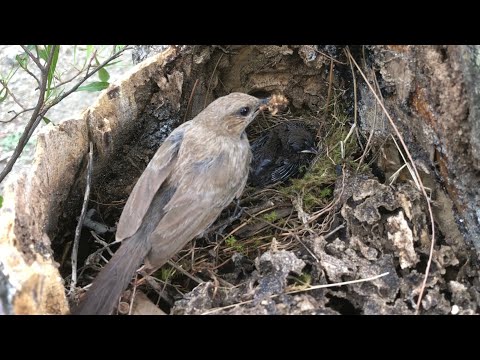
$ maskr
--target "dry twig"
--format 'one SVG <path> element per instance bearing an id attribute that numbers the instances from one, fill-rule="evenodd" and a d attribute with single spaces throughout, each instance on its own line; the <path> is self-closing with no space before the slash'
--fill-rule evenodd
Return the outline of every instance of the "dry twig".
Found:
<path id="1" fill-rule="evenodd" d="M 388 275 L 390 273 L 386 272 L 379 275 L 363 279 L 354 280 L 336 283 L 311 286 L 307 288 L 297 289 L 299 290 L 294 290 L 279 294 L 269 296 L 270 299 L 272 299 L 282 295 L 286 295 L 298 293 L 306 291 L 316 290 L 318 289 L 334 287 L 347 285 L 357 283 L 372 281 Z M 255 300 L 254 299 L 234 304 L 218 308 L 212 309 L 201 314 L 204 315 L 211 314 L 220 311 L 251 303 Z"/>
<path id="2" fill-rule="evenodd" d="M 77 280 L 77 262 L 79 242 L 84 219 L 85 219 L 90 193 L 91 178 L 93 169 L 93 145 L 91 141 L 89 144 L 89 149 L 87 171 L 86 186 L 82 208 L 79 220 L 76 227 L 71 259 L 72 267 L 72 273 L 70 290 L 70 294 L 73 298 L 75 292 L 75 288 Z"/>

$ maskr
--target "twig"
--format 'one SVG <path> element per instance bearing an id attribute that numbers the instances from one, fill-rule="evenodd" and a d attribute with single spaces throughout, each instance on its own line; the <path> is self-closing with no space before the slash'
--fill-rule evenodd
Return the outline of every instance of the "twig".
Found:
<path id="1" fill-rule="evenodd" d="M 375 132 L 376 127 L 377 115 L 377 104 L 375 101 L 374 116 L 373 123 L 371 129 L 365 148 L 360 158 L 356 171 L 358 172 L 358 171 L 363 163 L 364 159 L 368 152 L 371 141 Z"/>
<path id="2" fill-rule="evenodd" d="M 224 54 L 225 53 L 222 53 L 219 58 L 214 68 L 211 76 L 208 83 L 207 90 L 205 95 L 204 108 L 207 106 L 208 95 L 210 90 L 211 83 L 213 79 L 213 77 L 216 71 L 217 67 L 219 64 Z"/>
<path id="3" fill-rule="evenodd" d="M 324 119 L 325 123 L 327 121 L 328 111 L 331 95 L 333 83 L 333 68 L 334 70 L 333 63 L 334 65 L 333 59 L 330 59 L 329 81 L 329 87 L 328 87 L 326 103 L 325 108 Z M 320 126 L 317 132 L 317 138 L 320 138 L 320 132 L 323 128 Z"/>
<path id="4" fill-rule="evenodd" d="M 187 117 L 189 113 L 191 105 L 191 101 L 192 101 L 195 90 L 198 83 L 199 79 L 196 79 L 196 80 L 192 89 L 187 106 L 187 107 L 184 118 L 184 122 L 188 121 L 187 120 Z"/>
<path id="5" fill-rule="evenodd" d="M 93 59 L 96 58 L 97 52 L 96 48 L 95 50 L 92 54 L 89 61 L 88 62 L 88 63 L 86 70 L 87 75 L 92 65 Z"/>
<path id="6" fill-rule="evenodd" d="M 56 89 L 72 81 L 78 77 L 85 69 L 86 63 L 87 65 L 86 61 L 85 61 L 81 69 L 77 70 L 78 72 L 73 76 L 69 79 L 59 83 L 55 85 L 52 89 Z M 91 65 L 91 64 L 97 53 L 96 49 L 92 54 L 89 61 L 87 69 L 87 73 Z"/>
<path id="7" fill-rule="evenodd" d="M 29 56 L 35 63 L 42 73 L 43 71 L 44 73 L 45 69 L 49 69 L 49 64 L 45 67 L 42 65 L 38 57 L 37 57 L 31 53 L 29 49 L 25 46 L 24 45 L 20 45 L 22 48 Z M 53 55 L 53 50 L 51 54 Z M 56 47 L 55 45 L 54 47 Z"/>
<path id="8" fill-rule="evenodd" d="M 133 288 L 133 291 L 131 297 L 130 305 L 128 315 L 131 315 L 132 313 L 132 312 L 134 301 L 136 295 L 137 283 L 138 275 L 139 274 L 135 273 L 135 280 Z"/>
<path id="9" fill-rule="evenodd" d="M 415 184 L 418 190 L 420 190 L 421 186 L 417 178 L 417 176 L 413 171 L 412 167 L 407 161 L 400 148 L 393 135 L 392 134 L 392 139 L 397 148 L 397 149 L 401 156 L 403 160 L 405 165 L 406 165 Z M 416 166 L 413 164 L 412 162 L 413 166 Z"/>
<path id="10" fill-rule="evenodd" d="M 364 151 L 363 147 L 358 130 L 357 115 L 358 110 L 357 109 L 357 101 L 358 103 L 357 96 L 357 85 L 356 78 L 352 62 L 349 56 L 349 63 L 351 70 L 353 82 L 354 100 L 354 123 L 356 126 L 355 130 L 356 132 L 358 143 L 362 149 Z"/>
<path id="11" fill-rule="evenodd" d="M 307 47 L 313 50 L 319 54 L 320 54 L 325 57 L 337 63 L 344 65 L 346 65 L 346 63 L 340 61 L 332 57 L 325 53 L 320 51 L 314 47 L 312 46 L 307 45 Z"/>
<path id="12" fill-rule="evenodd" d="M 347 285 L 357 283 L 372 281 L 385 276 L 389 274 L 389 272 L 386 272 L 372 277 L 361 279 L 348 281 L 330 284 L 317 285 L 309 287 L 304 289 L 294 290 L 279 294 L 269 296 L 270 299 L 272 299 L 282 295 L 286 295 L 298 293 L 306 291 L 316 290 L 318 289 L 334 287 Z M 212 309 L 201 314 L 205 315 L 232 308 L 238 306 L 247 304 L 252 303 L 254 299 L 250 300 L 223 307 Z"/>
<path id="13" fill-rule="evenodd" d="M 203 281 L 197 277 L 189 273 L 184 269 L 180 266 L 173 262 L 173 261 L 170 260 L 166 263 L 169 265 L 173 267 L 173 268 L 189 278 L 198 284 L 202 283 Z"/>
<path id="14" fill-rule="evenodd" d="M 32 77 L 35 79 L 39 87 L 41 86 L 41 82 L 35 74 L 29 70 L 27 64 L 25 64 L 25 67 L 24 67 L 19 64 L 19 67 L 23 69 L 26 72 Z M 20 47 L 24 50 L 25 50 L 24 46 L 20 45 Z M 38 59 L 37 57 L 34 58 Z M 30 54 L 29 56 L 31 57 Z"/>
<path id="15" fill-rule="evenodd" d="M 90 72 L 89 72 L 75 85 L 71 89 L 52 101 L 50 104 L 44 107 L 45 103 L 44 100 L 48 76 L 48 71 L 50 68 L 55 50 L 55 46 L 53 45 L 46 68 L 42 70 L 40 92 L 37 104 L 28 124 L 27 125 L 13 153 L 2 172 L 0 174 L 0 181 L 1 183 L 11 170 L 34 131 L 42 119 L 50 109 L 79 88 L 84 82 L 107 64 L 121 55 L 126 50 L 130 48 L 127 46 L 120 50 Z"/>
<path id="16" fill-rule="evenodd" d="M 322 237 L 325 239 L 326 239 L 338 231 L 344 228 L 345 227 L 344 224 L 342 224 L 340 225 L 333 230 L 331 231 L 327 234 Z"/>
<path id="17" fill-rule="evenodd" d="M 108 63 L 117 58 L 125 51 L 130 47 L 126 46 L 113 55 L 95 68 L 91 72 L 87 72 L 87 73 L 82 80 L 81 80 L 70 89 L 59 97 L 52 101 L 52 103 L 48 105 L 45 109 L 45 112 L 49 110 L 49 109 L 57 104 L 72 93 L 76 91 L 85 81 L 97 72 L 102 68 L 104 68 Z"/>
<path id="18" fill-rule="evenodd" d="M 8 120 L 0 120 L 0 123 L 8 123 L 12 121 L 18 117 L 20 115 L 26 112 L 31 111 L 35 109 L 35 107 L 31 108 L 29 108 L 21 111 L 17 113 L 18 112 L 12 111 L 10 112 L 15 112 L 15 115 L 11 118 Z"/>
<path id="19" fill-rule="evenodd" d="M 39 88 L 41 86 L 41 82 L 35 74 L 28 69 L 27 64 L 25 67 L 21 67 L 23 70 L 33 78 L 35 79 L 38 85 Z"/>
<path id="20" fill-rule="evenodd" d="M 91 179 L 93 167 L 93 144 L 91 141 L 89 144 L 89 149 L 87 171 L 86 186 L 82 208 L 79 220 L 76 227 L 71 259 L 72 265 L 72 274 L 70 290 L 70 295 L 73 296 L 77 280 L 77 260 L 79 244 L 80 236 L 83 224 L 86 214 L 90 193 L 90 189 Z"/>
<path id="21" fill-rule="evenodd" d="M 3 86 L 7 93 L 8 94 L 10 95 L 15 103 L 23 109 L 21 110 L 25 110 L 25 106 L 22 105 L 12 92 L 11 92 L 6 83 L 4 80 L 0 80 L 0 84 Z"/>
<path id="22" fill-rule="evenodd" d="M 429 256 L 425 272 L 425 276 L 421 286 L 416 308 L 415 314 L 419 313 L 421 302 L 428 278 L 432 261 L 435 242 L 435 227 L 433 214 L 430 201 L 416 167 L 412 157 L 398 129 L 393 120 L 381 101 L 379 97 L 360 68 L 347 48 L 348 55 L 357 68 L 362 77 L 376 99 L 389 121 L 405 151 L 418 182 L 422 193 L 426 200 L 431 223 L 431 243 Z"/>
<path id="23" fill-rule="evenodd" d="M 316 261 L 318 263 L 320 263 L 320 260 L 312 250 L 301 240 L 299 236 L 295 233 L 294 236 L 296 239 L 306 250 Z"/>
<path id="24" fill-rule="evenodd" d="M 45 114 L 40 112 L 44 104 L 44 101 L 47 84 L 48 76 L 48 68 L 49 70 L 53 59 L 53 55 L 55 51 L 55 46 L 53 46 L 46 66 L 46 70 L 40 64 L 41 76 L 41 81 L 40 92 L 37 103 L 35 107 L 34 111 L 20 138 L 18 143 L 11 157 L 3 170 L 0 174 L 0 182 L 2 182 L 6 176 L 11 170 L 14 164 L 22 152 L 29 139 L 31 136 L 31 134 Z"/>

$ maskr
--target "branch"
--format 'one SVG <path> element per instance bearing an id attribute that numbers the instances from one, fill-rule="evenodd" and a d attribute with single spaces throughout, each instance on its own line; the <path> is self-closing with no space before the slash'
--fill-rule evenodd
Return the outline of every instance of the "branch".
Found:
<path id="1" fill-rule="evenodd" d="M 29 56 L 35 63 L 39 69 L 43 72 L 45 71 L 45 67 L 43 66 L 38 58 L 32 54 L 28 48 L 23 45 L 20 45 L 22 48 Z M 49 68 L 49 64 L 46 65 L 47 69 Z"/>
<path id="2" fill-rule="evenodd" d="M 76 79 L 85 69 L 84 66 L 82 69 L 78 70 L 78 72 L 73 76 L 69 79 L 64 81 L 57 84 L 51 88 L 52 90 L 57 89 L 70 82 Z"/>
<path id="3" fill-rule="evenodd" d="M 40 92 L 38 100 L 33 113 L 19 140 L 19 142 L 16 147 L 13 154 L 0 174 L 0 182 L 2 182 L 7 175 L 11 170 L 16 161 L 21 154 L 25 146 L 30 138 L 33 131 L 38 125 L 39 122 L 43 117 L 45 113 L 44 112 L 40 113 L 41 110 L 44 104 L 44 101 L 47 84 L 48 76 L 48 69 L 50 68 L 53 58 L 53 56 L 56 46 L 53 46 L 47 62 L 46 67 L 39 67 L 41 71 L 41 81 Z"/>
<path id="4" fill-rule="evenodd" d="M 130 47 L 126 46 L 114 54 L 93 70 L 87 73 L 82 80 L 81 80 L 68 91 L 52 101 L 49 105 L 45 106 L 44 100 L 48 75 L 48 71 L 50 68 L 56 46 L 53 45 L 46 67 L 40 67 L 41 73 L 41 77 L 40 96 L 34 111 L 17 145 L 12 156 L 6 165 L 4 169 L 0 174 L 0 184 L 11 170 L 34 131 L 42 119 L 50 109 L 61 101 L 66 97 L 76 91 L 85 81 L 110 62 L 118 57 Z"/>
<path id="5" fill-rule="evenodd" d="M 29 75 L 35 79 L 39 87 L 41 86 L 41 83 L 37 76 L 34 74 L 29 70 L 28 69 L 26 65 L 24 69 L 24 67 L 21 67 L 24 71 L 28 73 Z"/>
<path id="6" fill-rule="evenodd" d="M 90 193 L 90 188 L 93 166 L 93 145 L 91 141 L 89 144 L 89 149 L 87 171 L 86 186 L 83 203 L 82 207 L 81 214 L 76 227 L 71 259 L 72 267 L 72 275 L 70 289 L 70 295 L 73 296 L 77 281 L 77 261 L 79 244 L 80 236 L 83 225 L 85 219 Z"/>
<path id="7" fill-rule="evenodd" d="M 61 101 L 66 97 L 77 90 L 85 81 L 110 62 L 118 57 L 126 50 L 130 48 L 126 45 L 125 47 L 116 53 L 114 54 L 90 72 L 87 72 L 83 79 L 81 80 L 76 84 L 69 90 L 62 95 L 52 101 L 52 103 L 45 107 L 45 113 L 52 107 L 59 103 Z"/>
<path id="8" fill-rule="evenodd" d="M 84 71 L 87 64 L 86 62 L 86 60 L 81 69 L 77 70 L 77 73 L 69 79 L 59 83 L 55 85 L 52 89 L 56 89 L 76 79 Z M 97 51 L 96 49 L 91 56 L 88 64 L 87 71 L 87 73 L 89 69 L 94 58 L 95 58 Z M 74 68 L 76 69 L 75 65 Z"/>
<path id="9" fill-rule="evenodd" d="M 2 80 L 0 80 L 0 84 L 3 86 L 6 91 L 12 98 L 15 103 L 23 109 L 21 110 L 25 110 L 25 106 L 22 105 L 15 96 L 10 90 L 7 85 L 6 81 Z"/>
<path id="10" fill-rule="evenodd" d="M 7 120 L 0 120 L 0 123 L 8 123 L 12 121 L 20 115 L 26 112 L 32 111 L 36 108 L 34 107 L 32 108 L 25 109 L 19 112 L 18 113 L 14 111 L 9 111 L 11 112 L 15 112 L 15 114 L 11 119 Z"/>

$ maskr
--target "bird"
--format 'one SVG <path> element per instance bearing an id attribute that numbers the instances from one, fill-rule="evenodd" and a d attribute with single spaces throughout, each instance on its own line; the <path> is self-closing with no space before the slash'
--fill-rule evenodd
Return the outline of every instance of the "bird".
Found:
<path id="1" fill-rule="evenodd" d="M 77 315 L 90 314 L 108 315 L 112 313 L 122 293 L 127 287 L 136 271 L 144 261 L 147 268 L 159 268 L 196 236 L 201 236 L 227 206 L 235 199 L 240 197 L 246 184 L 252 155 L 245 129 L 265 107 L 269 99 L 260 99 L 244 93 L 234 92 L 215 100 L 191 120 L 184 123 L 172 131 L 159 148 L 136 183 L 121 214 L 117 227 L 115 242 L 121 242 L 120 246 L 108 263 L 102 268 L 84 297 L 72 312 Z"/>
<path id="2" fill-rule="evenodd" d="M 251 145 L 253 157 L 248 182 L 251 186 L 259 188 L 278 182 L 283 182 L 302 173 L 302 169 L 307 165 L 318 152 L 315 146 L 315 136 L 304 122 L 294 121 L 287 121 L 263 132 Z"/>

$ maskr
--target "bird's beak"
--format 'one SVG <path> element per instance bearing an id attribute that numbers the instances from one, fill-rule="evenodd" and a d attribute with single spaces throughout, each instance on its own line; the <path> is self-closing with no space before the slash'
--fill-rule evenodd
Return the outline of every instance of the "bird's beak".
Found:
<path id="1" fill-rule="evenodd" d="M 309 153 L 313 154 L 318 155 L 318 150 L 316 148 L 312 147 L 312 148 L 304 150 L 303 150 L 299 153 Z"/>
<path id="2" fill-rule="evenodd" d="M 267 105 L 271 99 L 271 97 L 266 97 L 268 98 L 259 99 L 260 101 L 260 105 Z"/>
<path id="3" fill-rule="evenodd" d="M 255 113 L 259 113 L 261 111 L 265 110 L 268 106 L 269 100 L 270 102 L 271 97 L 266 98 L 258 99 L 259 101 L 258 106 L 255 112 Z"/>

